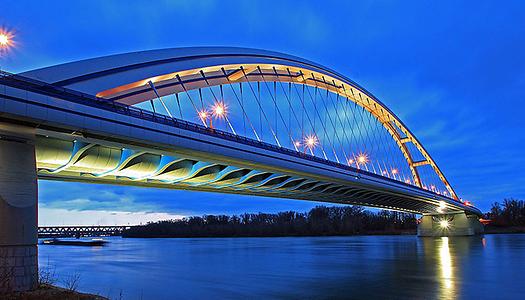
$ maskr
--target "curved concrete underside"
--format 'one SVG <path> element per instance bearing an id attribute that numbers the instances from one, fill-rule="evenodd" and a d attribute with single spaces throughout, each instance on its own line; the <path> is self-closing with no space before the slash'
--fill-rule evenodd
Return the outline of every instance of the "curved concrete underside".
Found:
<path id="1" fill-rule="evenodd" d="M 394 181 L 380 183 L 380 178 L 370 178 L 364 174 L 356 173 L 344 179 L 337 179 L 332 176 L 299 171 L 295 168 L 278 167 L 268 164 L 261 164 L 214 155 L 184 151 L 162 151 L 78 137 L 66 139 L 38 136 L 36 142 L 36 158 L 39 177 L 45 179 L 117 184 L 215 192 L 265 196 L 359 205 L 417 213 L 434 213 L 439 205 L 438 200 L 427 195 L 414 195 Z M 447 206 L 449 211 L 462 211 L 450 202 Z M 375 186 L 370 186 L 369 180 L 375 182 Z"/>

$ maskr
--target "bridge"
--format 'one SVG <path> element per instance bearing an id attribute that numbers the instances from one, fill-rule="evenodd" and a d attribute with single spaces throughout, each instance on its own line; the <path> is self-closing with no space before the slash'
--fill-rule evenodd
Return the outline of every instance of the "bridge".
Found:
<path id="1" fill-rule="evenodd" d="M 0 251 L 11 254 L 10 249 L 27 257 L 18 276 L 24 280 L 15 289 L 25 289 L 34 284 L 36 276 L 37 200 L 37 179 L 101 183 L 240 194 L 352 204 L 415 213 L 423 215 L 417 231 L 422 236 L 475 234 L 482 229 L 478 220 L 481 212 L 459 197 L 437 164 L 417 138 L 393 112 L 369 92 L 345 76 L 319 64 L 294 56 L 262 50 L 238 48 L 203 47 L 168 49 L 121 54 L 63 64 L 16 74 L 1 72 L 0 80 Z"/>
<path id="2" fill-rule="evenodd" d="M 118 236 L 122 235 L 123 231 L 130 228 L 132 226 L 45 226 L 41 227 L 38 227 L 38 238 L 49 238 L 72 237 L 82 237 L 105 236 Z"/>

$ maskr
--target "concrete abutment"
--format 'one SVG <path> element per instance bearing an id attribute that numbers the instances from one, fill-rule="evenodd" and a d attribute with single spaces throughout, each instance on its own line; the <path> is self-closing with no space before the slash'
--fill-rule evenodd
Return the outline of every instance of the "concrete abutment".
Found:
<path id="1" fill-rule="evenodd" d="M 421 222 L 418 224 L 417 231 L 418 236 L 423 237 L 429 236 L 433 237 L 448 236 L 469 236 L 481 234 L 484 232 L 483 226 L 480 222 L 478 216 L 474 215 L 469 215 L 463 212 L 456 213 L 433 215 L 425 215 L 421 218 Z"/>
<path id="2" fill-rule="evenodd" d="M 38 281 L 37 227 L 38 221 L 37 194 L 37 180 L 35 156 L 34 134 L 31 129 L 9 126 L 0 123 L 0 293 L 16 291 L 26 291 L 36 288 Z"/>

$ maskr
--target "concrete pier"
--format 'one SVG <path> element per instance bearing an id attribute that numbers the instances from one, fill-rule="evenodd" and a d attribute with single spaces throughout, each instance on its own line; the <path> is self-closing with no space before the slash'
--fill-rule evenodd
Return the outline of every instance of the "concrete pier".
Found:
<path id="1" fill-rule="evenodd" d="M 8 127 L 0 123 L 0 293 L 15 291 L 26 291 L 36 288 L 38 281 L 37 234 L 38 217 L 37 206 L 37 181 L 35 157 L 34 137 L 29 129 Z"/>
<path id="2" fill-rule="evenodd" d="M 468 215 L 463 212 L 459 213 L 430 215 L 425 215 L 422 217 L 417 229 L 418 236 L 424 237 L 429 236 L 437 237 L 442 236 L 470 236 L 480 234 L 482 234 L 484 230 L 483 226 L 479 221 L 479 217 L 475 215 Z"/>

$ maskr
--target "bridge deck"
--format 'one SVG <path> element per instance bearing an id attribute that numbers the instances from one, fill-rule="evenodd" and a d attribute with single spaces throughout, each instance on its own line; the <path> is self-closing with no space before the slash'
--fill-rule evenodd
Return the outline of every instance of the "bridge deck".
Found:
<path id="1" fill-rule="evenodd" d="M 242 190 L 230 187 L 188 184 L 181 182 L 177 185 L 166 186 L 166 182 L 146 178 L 141 180 L 116 176 L 111 177 L 85 176 L 90 172 L 59 172 L 55 173 L 44 170 L 39 170 L 39 177 L 50 179 L 72 180 L 153 186 L 238 193 L 363 205 L 420 213 L 433 213 L 441 200 L 452 210 L 461 210 L 480 215 L 478 210 L 451 198 L 398 181 L 346 165 L 237 135 L 169 117 L 35 80 L 3 72 L 0 78 L 0 84 L 4 86 L 2 97 L 4 110 L 0 112 L 12 122 L 37 127 L 40 134 L 93 144 L 145 149 L 149 152 L 163 155 L 167 153 L 183 158 L 235 167 L 239 170 L 243 169 L 264 171 L 272 176 L 290 176 L 289 180 L 304 179 L 313 183 L 311 187 L 286 192 L 257 188 L 258 182 L 250 187 Z M 133 119 L 141 119 L 143 126 L 137 126 Z M 100 123 L 114 124 L 106 128 L 101 128 Z M 202 153 L 202 149 L 217 149 L 208 153 Z M 181 133 L 174 135 L 174 127 Z M 74 118 L 83 118 L 81 124 Z M 249 155 L 252 162 L 246 162 Z M 298 165 L 302 170 L 297 172 Z M 196 136 L 200 141 L 194 141 Z M 210 153 L 221 153 L 216 155 Z"/>

